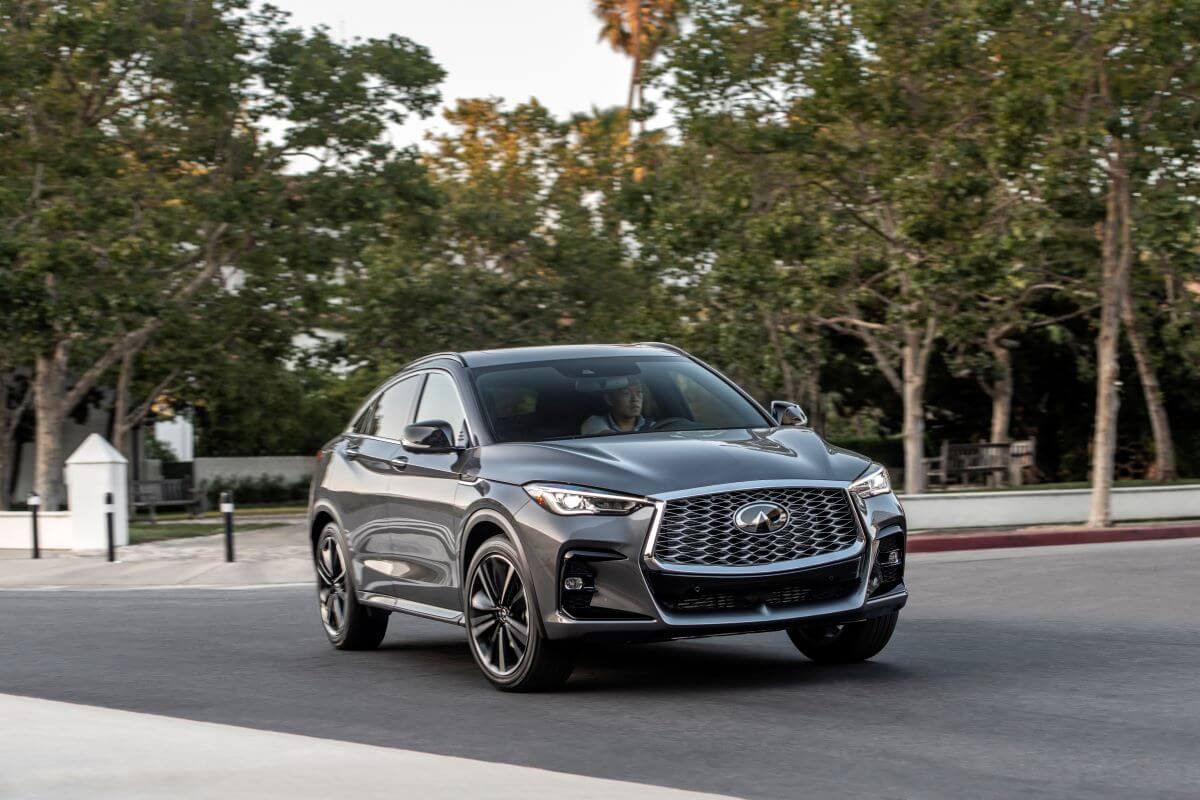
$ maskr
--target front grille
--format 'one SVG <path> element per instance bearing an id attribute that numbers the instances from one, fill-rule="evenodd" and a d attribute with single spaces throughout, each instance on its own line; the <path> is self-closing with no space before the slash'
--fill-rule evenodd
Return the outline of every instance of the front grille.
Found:
<path id="1" fill-rule="evenodd" d="M 701 591 L 675 599 L 659 599 L 671 611 L 729 611 L 754 609 L 764 605 L 770 608 L 783 608 L 810 603 L 825 602 L 844 598 L 853 593 L 857 587 L 857 582 L 844 582 L 824 587 L 800 586 L 790 586 L 763 592 L 744 591 L 738 592 L 716 591 Z"/>
<path id="2" fill-rule="evenodd" d="M 844 490 L 828 488 L 775 488 L 756 490 L 742 490 L 684 498 L 666 503 L 654 548 L 654 557 L 661 563 L 712 566 L 752 566 L 778 563 L 841 551 L 854 545 L 859 535 L 847 494 Z M 733 517 L 739 508 L 751 502 L 773 502 L 785 507 L 789 516 L 787 524 L 778 531 L 762 533 L 748 533 L 734 526 Z"/>

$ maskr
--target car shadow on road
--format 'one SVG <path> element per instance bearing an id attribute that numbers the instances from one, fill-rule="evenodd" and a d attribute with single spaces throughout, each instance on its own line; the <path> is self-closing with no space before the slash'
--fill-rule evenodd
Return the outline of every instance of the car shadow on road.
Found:
<path id="1" fill-rule="evenodd" d="M 760 647 L 731 646 L 711 641 L 638 644 L 585 644 L 580 647 L 576 668 L 564 691 L 581 693 L 648 690 L 678 692 L 742 691 L 746 689 L 791 686 L 813 687 L 851 682 L 861 685 L 893 683 L 911 678 L 909 669 L 886 661 L 883 655 L 877 661 L 846 665 L 821 665 L 806 659 L 798 653 Z M 414 666 L 413 661 L 443 680 L 452 675 L 474 681 L 478 673 L 465 639 L 453 641 L 425 637 L 409 639 L 389 638 L 379 651 Z"/>
<path id="2" fill-rule="evenodd" d="M 830 666 L 809 661 L 797 653 L 756 652 L 741 648 L 716 648 L 698 644 L 654 644 L 606 646 L 587 645 L 581 651 L 576 670 L 568 686 L 569 691 L 582 692 L 652 689 L 656 692 L 687 692 L 742 691 L 748 688 L 769 688 L 785 686 L 802 686 L 809 688 L 852 681 L 858 684 L 889 683 L 908 679 L 910 670 L 882 661 Z"/>

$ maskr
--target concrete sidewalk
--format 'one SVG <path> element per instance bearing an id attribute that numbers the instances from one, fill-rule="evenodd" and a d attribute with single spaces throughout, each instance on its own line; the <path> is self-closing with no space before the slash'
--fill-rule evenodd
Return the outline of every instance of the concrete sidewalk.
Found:
<path id="1" fill-rule="evenodd" d="M 119 548 L 117 564 L 106 562 L 102 553 L 85 555 L 52 551 L 33 561 L 25 551 L 0 551 L 0 590 L 64 589 L 246 587 L 310 583 L 314 580 L 304 517 L 290 516 L 270 519 L 284 524 L 280 527 L 235 534 L 235 563 L 224 562 L 224 537 L 220 534 L 162 541 Z M 963 531 L 913 531 L 909 538 L 909 554 L 1019 547 L 1028 547 L 1200 537 L 1200 521 L 1128 524 L 1102 529 L 1056 526 L 1019 529 L 979 529 Z"/>
<path id="2" fill-rule="evenodd" d="M 0 694 L 0 716 L 15 723 L 0 729 L 0 747 L 8 764 L 0 773 L 0 798 L 30 800 L 76 798 L 124 800 L 226 798 L 302 800 L 352 796 L 428 798 L 432 800 L 479 796 L 504 800 L 535 798 L 571 798 L 575 800 L 614 800 L 621 797 L 654 800 L 718 800 L 716 795 L 444 755 L 59 702 Z"/>
<path id="3" fill-rule="evenodd" d="M 0 551 L 0 589 L 96 588 L 185 587 L 224 587 L 306 583 L 313 581 L 306 525 L 303 517 L 289 516 L 269 520 L 284 523 L 281 527 L 237 533 L 235 526 L 235 562 L 224 561 L 224 538 L 222 534 L 173 539 L 118 548 L 116 563 L 107 563 L 103 553 L 85 554 L 57 551 L 44 552 L 41 559 L 33 561 L 25 551 Z"/>

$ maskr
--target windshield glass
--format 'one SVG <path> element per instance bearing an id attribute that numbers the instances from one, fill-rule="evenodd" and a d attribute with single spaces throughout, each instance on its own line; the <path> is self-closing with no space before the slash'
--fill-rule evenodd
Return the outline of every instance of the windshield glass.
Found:
<path id="1" fill-rule="evenodd" d="M 652 356 L 560 360 L 507 365 L 470 370 L 482 405 L 497 442 L 537 441 L 658 431 L 764 427 L 772 424 L 723 379 L 691 360 L 675 356 Z"/>

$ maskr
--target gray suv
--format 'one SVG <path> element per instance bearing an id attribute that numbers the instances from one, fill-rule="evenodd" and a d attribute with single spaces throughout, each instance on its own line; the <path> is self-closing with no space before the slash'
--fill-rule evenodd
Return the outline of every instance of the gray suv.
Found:
<path id="1" fill-rule="evenodd" d="M 863 456 L 829 445 L 807 426 L 804 412 L 791 402 L 775 401 L 769 411 L 713 368 L 667 344 L 534 347 L 431 355 L 411 363 L 371 394 L 348 428 L 321 449 L 310 495 L 309 517 L 321 622 L 331 643 L 340 650 L 378 647 L 393 611 L 465 626 L 472 655 L 485 676 L 499 689 L 525 691 L 559 686 L 572 672 L 574 645 L 583 640 L 641 641 L 783 629 L 802 654 L 825 663 L 869 659 L 887 644 L 904 603 L 905 517 L 884 468 Z"/>

